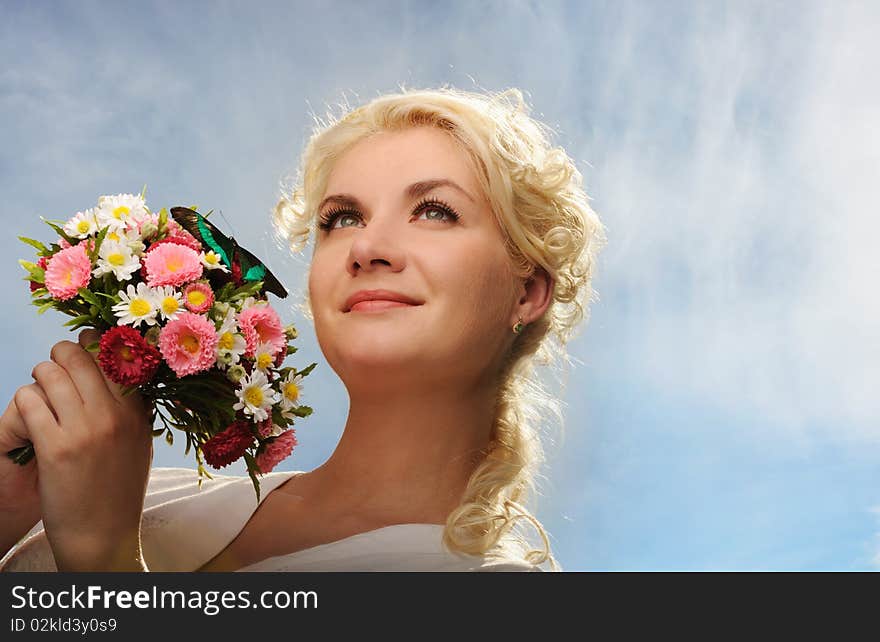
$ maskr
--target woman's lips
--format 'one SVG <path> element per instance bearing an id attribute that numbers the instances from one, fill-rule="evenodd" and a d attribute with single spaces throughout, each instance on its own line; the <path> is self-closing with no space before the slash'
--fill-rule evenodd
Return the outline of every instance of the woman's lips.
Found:
<path id="1" fill-rule="evenodd" d="M 351 307 L 351 312 L 370 312 L 381 311 L 397 307 L 417 307 L 413 305 L 403 302 L 379 299 L 375 299 L 358 302 Z"/>

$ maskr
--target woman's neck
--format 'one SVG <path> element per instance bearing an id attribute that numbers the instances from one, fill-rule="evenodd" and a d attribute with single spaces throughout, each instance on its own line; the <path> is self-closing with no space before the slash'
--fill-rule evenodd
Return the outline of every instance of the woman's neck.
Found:
<path id="1" fill-rule="evenodd" d="M 396 396 L 352 393 L 349 414 L 343 434 L 333 454 L 323 465 L 308 474 L 312 497 L 345 513 L 357 512 L 378 522 L 399 523 L 443 523 L 451 510 L 457 506 L 471 474 L 485 454 L 494 416 L 494 396 L 491 391 L 456 390 L 443 393 L 436 390 L 416 390 L 411 387 Z"/>

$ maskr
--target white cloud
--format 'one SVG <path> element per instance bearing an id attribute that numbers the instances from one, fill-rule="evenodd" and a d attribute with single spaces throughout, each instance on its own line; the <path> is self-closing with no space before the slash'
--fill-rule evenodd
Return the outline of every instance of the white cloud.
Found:
<path id="1" fill-rule="evenodd" d="M 866 5 L 806 12 L 796 20 L 763 12 L 700 16 L 674 45 L 634 17 L 624 30 L 620 74 L 630 82 L 611 77 L 600 95 L 606 109 L 617 109 L 621 130 L 593 140 L 593 157 L 601 155 L 591 182 L 599 186 L 598 206 L 610 228 L 601 298 L 611 306 L 624 294 L 632 316 L 619 319 L 627 336 L 626 363 L 660 387 L 703 396 L 732 411 L 756 412 L 780 426 L 780 436 L 790 438 L 820 424 L 837 438 L 880 442 L 880 398 L 874 393 L 880 377 L 880 301 L 878 297 L 880 218 L 876 216 L 876 172 L 880 159 L 880 92 L 868 62 L 880 58 L 880 49 L 872 35 L 878 10 Z M 630 54 L 635 42 L 658 51 L 655 59 Z"/>

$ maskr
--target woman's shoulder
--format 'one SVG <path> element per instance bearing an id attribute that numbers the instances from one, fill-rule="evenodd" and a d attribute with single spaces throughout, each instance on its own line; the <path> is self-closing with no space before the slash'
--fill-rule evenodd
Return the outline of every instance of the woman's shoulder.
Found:
<path id="1" fill-rule="evenodd" d="M 181 571 L 197 568 L 231 541 L 257 508 L 258 503 L 250 477 L 211 473 L 211 477 L 199 477 L 198 470 L 178 467 L 153 467 L 149 473 L 142 519 L 142 539 L 145 558 L 151 570 Z M 41 520 L 0 562 L 0 571 L 55 571 L 54 559 Z M 261 501 L 272 490 L 297 472 L 276 471 L 260 477 Z"/>

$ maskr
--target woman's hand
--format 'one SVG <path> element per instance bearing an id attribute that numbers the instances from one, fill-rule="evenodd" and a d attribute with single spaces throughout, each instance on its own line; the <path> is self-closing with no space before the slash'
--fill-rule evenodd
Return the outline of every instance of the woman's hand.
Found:
<path id="1" fill-rule="evenodd" d="M 41 513 L 36 461 L 32 459 L 25 465 L 17 464 L 5 454 L 10 451 L 28 444 L 28 431 L 18 411 L 13 399 L 0 418 L 0 558 L 20 540 L 40 519 Z M 41 388 L 36 384 L 30 384 L 33 394 L 46 398 Z"/>
<path id="2" fill-rule="evenodd" d="M 152 436 L 146 409 L 138 392 L 123 396 L 120 387 L 107 379 L 93 357 L 82 347 L 99 338 L 97 331 L 87 330 L 80 334 L 80 345 L 67 341 L 58 342 L 51 350 L 51 360 L 37 365 L 32 374 L 43 394 L 28 385 L 18 390 L 13 401 L 34 446 L 37 469 L 37 483 L 44 527 L 59 571 L 144 570 L 140 539 L 140 524 L 152 456 Z"/>

